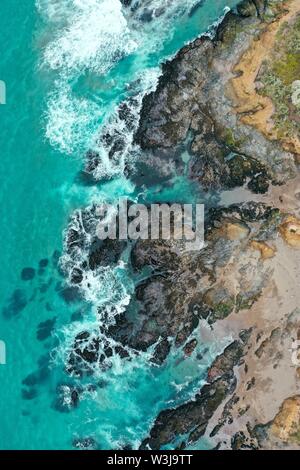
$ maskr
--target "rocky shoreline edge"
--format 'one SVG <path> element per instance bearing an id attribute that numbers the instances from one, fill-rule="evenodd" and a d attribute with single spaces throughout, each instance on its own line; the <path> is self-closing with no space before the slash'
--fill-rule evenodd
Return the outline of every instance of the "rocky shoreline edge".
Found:
<path id="1" fill-rule="evenodd" d="M 176 241 L 138 242 L 130 249 L 129 261 L 134 273 L 152 272 L 147 278 L 136 286 L 134 297 L 113 323 L 103 321 L 102 312 L 98 331 L 93 335 L 84 331 L 77 336 L 66 367 L 69 374 L 79 377 L 92 373 L 93 367 L 109 367 L 109 358 L 116 353 L 125 360 L 134 354 L 154 348 L 152 357 L 153 365 L 162 366 L 172 347 L 182 348 L 184 355 L 193 355 L 197 340 L 192 335 L 204 319 L 220 338 L 230 332 L 235 339 L 215 360 L 207 372 L 206 382 L 193 399 L 178 407 L 161 412 L 140 448 L 158 449 L 174 443 L 182 449 L 191 446 L 203 436 L 210 440 L 212 447 L 230 449 L 298 448 L 300 427 L 299 370 L 291 361 L 291 343 L 300 338 L 298 300 L 300 229 L 297 207 L 300 190 L 297 147 L 286 144 L 290 136 L 263 132 L 255 119 L 255 114 L 262 111 L 264 103 L 255 103 L 254 108 L 242 108 L 234 81 L 246 72 L 238 66 L 255 42 L 262 40 L 269 27 L 285 16 L 294 2 L 244 0 L 218 27 L 215 38 L 202 37 L 185 46 L 172 60 L 164 64 L 157 88 L 143 99 L 139 125 L 134 137 L 135 144 L 142 150 L 136 172 L 130 176 L 139 185 L 150 185 L 150 180 L 168 181 L 183 169 L 182 153 L 188 152 L 188 178 L 201 186 L 202 190 L 223 192 L 241 188 L 247 188 L 248 200 L 228 207 L 211 208 L 207 216 L 205 249 L 196 254 L 182 253 Z M 86 272 L 117 264 L 125 246 L 111 242 L 98 243 L 95 234 L 95 206 L 80 212 L 80 225 L 74 230 L 75 213 L 66 237 L 68 265 L 64 266 L 71 284 L 80 290 Z M 78 254 L 84 249 L 87 254 L 78 265 Z M 289 19 L 291 28 L 300 8 Z M 256 64 L 254 82 L 259 77 Z"/>

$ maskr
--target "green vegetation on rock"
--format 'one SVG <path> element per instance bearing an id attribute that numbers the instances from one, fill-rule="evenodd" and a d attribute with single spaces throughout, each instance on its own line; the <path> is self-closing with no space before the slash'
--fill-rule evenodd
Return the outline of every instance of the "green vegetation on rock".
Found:
<path id="1" fill-rule="evenodd" d="M 297 106 L 292 103 L 292 88 L 293 84 L 296 80 L 300 80 L 300 16 L 292 24 L 284 23 L 278 32 L 272 58 L 264 64 L 260 75 L 261 87 L 259 91 L 262 95 L 270 97 L 275 107 L 274 121 L 280 137 L 288 136 L 292 136 L 300 131 L 300 106 Z M 299 120 L 294 117 L 299 116 Z"/>

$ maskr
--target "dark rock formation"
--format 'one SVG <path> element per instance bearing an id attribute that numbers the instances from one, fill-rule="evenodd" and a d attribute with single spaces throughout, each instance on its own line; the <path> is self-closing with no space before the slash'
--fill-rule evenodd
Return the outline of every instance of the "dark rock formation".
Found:
<path id="1" fill-rule="evenodd" d="M 278 143 L 269 141 L 253 129 L 237 120 L 232 111 L 232 103 L 226 92 L 229 81 L 234 75 L 225 71 L 231 62 L 233 68 L 246 46 L 245 37 L 239 33 L 243 27 L 252 27 L 254 36 L 258 33 L 261 22 L 257 17 L 263 15 L 267 2 L 257 0 L 249 1 L 245 0 L 238 8 L 238 14 L 230 12 L 217 30 L 216 36 L 213 41 L 208 37 L 202 37 L 181 49 L 173 59 L 163 65 L 163 71 L 156 90 L 144 97 L 139 126 L 134 139 L 144 151 L 140 158 L 140 171 L 145 175 L 144 181 L 147 185 L 147 166 L 155 169 L 160 168 L 160 174 L 172 176 L 180 153 L 185 149 L 190 153 L 189 175 L 191 179 L 198 181 L 203 189 L 222 188 L 230 188 L 244 184 L 248 177 L 250 180 L 248 186 L 253 192 L 263 193 L 267 191 L 270 181 L 280 182 L 296 172 L 292 155 L 282 151 Z M 271 153 L 275 158 L 270 159 Z"/>
<path id="2" fill-rule="evenodd" d="M 129 354 L 125 348 L 118 344 L 111 344 L 106 337 L 101 336 L 100 331 L 93 334 L 87 331 L 78 334 L 75 339 L 73 349 L 69 355 L 67 365 L 67 372 L 72 375 L 78 376 L 91 375 L 97 369 L 105 369 L 110 366 L 110 358 L 115 355 L 118 355 L 122 358 L 128 358 Z"/>
<path id="3" fill-rule="evenodd" d="M 131 261 L 133 271 L 137 273 L 148 272 L 148 276 L 136 285 L 135 294 L 125 312 L 115 316 L 115 323 L 106 322 L 102 312 L 102 326 L 92 334 L 84 331 L 77 336 L 74 343 L 74 349 L 69 358 L 68 371 L 78 374 L 92 373 L 94 365 L 108 367 L 109 358 L 116 350 L 105 338 L 111 338 L 121 357 L 128 357 L 128 348 L 133 351 L 146 351 L 150 346 L 154 346 L 153 362 L 161 364 L 168 355 L 171 346 L 170 337 L 177 347 L 183 347 L 201 319 L 205 319 L 210 324 L 227 317 L 230 313 L 248 308 L 258 299 L 270 275 L 267 265 L 260 256 L 259 247 L 266 242 L 271 242 L 276 237 L 281 219 L 280 212 L 257 202 L 232 206 L 226 209 L 211 209 L 207 217 L 206 236 L 206 247 L 199 252 L 184 251 L 182 242 L 171 240 L 139 240 L 131 248 Z M 102 267 L 102 254 L 105 267 L 108 254 L 115 263 L 122 251 L 115 240 L 99 245 L 95 263 Z M 192 353 L 193 342 L 190 346 L 186 346 L 186 353 Z M 224 271 L 228 272 L 226 279 L 219 283 Z M 76 242 L 82 238 L 80 229 L 75 238 Z M 86 270 L 91 268 L 90 260 L 86 265 Z M 71 243 L 71 253 L 75 246 Z"/>
<path id="4" fill-rule="evenodd" d="M 265 264 L 251 245 L 251 240 L 272 240 L 276 235 L 280 217 L 278 211 L 259 204 L 252 203 L 225 209 L 212 209 L 206 231 L 206 247 L 198 253 L 181 253 L 176 243 L 155 241 L 139 241 L 133 249 L 131 257 L 134 269 L 139 270 L 152 268 L 153 274 L 136 287 L 135 298 L 124 313 L 116 319 L 116 324 L 109 327 L 107 334 L 115 340 L 136 350 L 146 350 L 162 338 L 163 342 L 158 344 L 155 352 L 159 352 L 159 363 L 168 352 L 166 338 L 173 337 L 177 347 L 183 346 L 201 319 L 205 318 L 211 324 L 218 320 L 226 317 L 232 312 L 241 310 L 250 306 L 257 300 L 268 278 L 269 274 Z M 232 283 L 230 279 L 221 283 L 217 281 L 230 262 L 233 277 L 239 286 L 238 292 L 232 290 Z M 254 270 L 249 269 L 250 264 Z"/>
<path id="5" fill-rule="evenodd" d="M 163 446 L 170 443 L 179 436 L 189 434 L 188 443 L 195 442 L 204 434 L 209 421 L 219 406 L 224 400 L 228 396 L 234 392 L 236 385 L 236 379 L 233 370 L 234 366 L 239 364 L 243 356 L 245 350 L 246 344 L 240 340 L 236 340 L 227 347 L 222 354 L 217 357 L 208 371 L 207 378 L 207 384 L 203 386 L 198 395 L 192 400 L 174 409 L 166 410 L 160 413 L 156 420 L 148 438 L 142 444 L 140 448 L 158 450 Z"/>

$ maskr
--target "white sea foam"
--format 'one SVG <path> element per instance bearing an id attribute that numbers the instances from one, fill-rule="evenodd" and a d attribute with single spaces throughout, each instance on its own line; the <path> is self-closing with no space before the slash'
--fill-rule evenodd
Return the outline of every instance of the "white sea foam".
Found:
<path id="1" fill-rule="evenodd" d="M 143 98 L 145 94 L 149 93 L 156 88 L 158 79 L 160 72 L 159 68 L 149 69 L 139 77 L 134 84 L 134 93 L 126 100 L 121 103 L 121 105 L 116 107 L 110 115 L 108 115 L 99 135 L 98 135 L 90 149 L 96 156 L 99 161 L 91 173 L 96 180 L 114 177 L 122 175 L 126 166 L 133 163 L 136 155 L 137 150 L 133 144 L 134 135 L 138 127 L 139 121 L 139 115 L 141 110 Z M 114 149 L 117 142 L 118 148 Z"/>
<path id="2" fill-rule="evenodd" d="M 70 223 L 65 233 L 64 252 L 60 262 L 69 284 L 77 286 L 85 300 L 94 306 L 98 314 L 100 325 L 102 320 L 100 312 L 103 310 L 106 323 L 113 322 L 116 315 L 121 314 L 130 302 L 130 288 L 124 281 L 127 277 L 127 266 L 122 260 L 115 266 L 102 266 L 92 269 L 89 266 L 89 256 L 92 243 L 96 238 L 96 229 L 99 219 L 96 214 L 95 207 L 92 206 L 85 209 L 75 211 L 71 218 Z M 80 271 L 82 278 L 81 283 L 74 283 L 73 278 L 74 271 Z M 76 232 L 76 241 L 72 243 L 69 235 Z"/>
<path id="3" fill-rule="evenodd" d="M 127 22 L 123 15 L 121 5 L 119 0 L 73 0 L 73 2 L 67 2 L 64 6 L 64 12 L 68 14 L 66 18 L 66 25 L 46 47 L 44 54 L 45 63 L 52 69 L 59 69 L 64 74 L 89 68 L 103 74 L 112 66 L 115 61 L 134 51 L 138 45 L 131 37 Z M 48 2 L 49 19 L 56 21 L 55 8 L 56 2 Z"/>
<path id="4" fill-rule="evenodd" d="M 79 98 L 72 87 L 83 74 L 92 73 L 103 76 L 126 56 L 135 52 L 135 64 L 128 76 L 129 81 L 137 83 L 139 72 L 143 78 L 144 90 L 139 89 L 140 97 L 138 103 L 151 88 L 148 83 L 153 77 L 153 70 L 148 70 L 148 57 L 153 52 L 157 53 L 163 46 L 166 38 L 173 34 L 175 20 L 189 11 L 199 1 L 189 0 L 183 2 L 176 0 L 152 0 L 134 1 L 130 8 L 122 7 L 120 0 L 36 0 L 37 8 L 49 27 L 48 40 L 43 52 L 43 68 L 55 71 L 56 79 L 49 96 L 46 117 L 46 136 L 54 147 L 63 153 L 71 155 L 79 155 L 83 158 L 90 145 L 96 146 L 100 126 L 117 127 L 116 132 L 122 133 L 122 124 L 119 119 L 112 123 L 117 113 L 118 101 L 107 103 L 99 101 L 96 89 L 93 96 L 85 95 Z M 95 175 L 100 178 L 114 176 L 122 171 L 125 165 L 124 158 L 120 155 L 120 163 L 116 162 L 118 154 L 113 164 L 108 158 L 106 148 L 98 148 L 101 162 Z M 128 134 L 124 152 L 127 156 L 132 137 Z M 137 121 L 139 109 L 139 105 L 134 113 Z"/>
<path id="5" fill-rule="evenodd" d="M 79 150 L 83 150 L 90 140 L 92 135 L 97 129 L 102 116 L 102 109 L 97 104 L 90 100 L 86 99 L 80 99 L 73 96 L 70 85 L 64 81 L 58 80 L 53 91 L 49 95 L 46 116 L 46 136 L 54 147 L 57 147 L 62 153 L 71 154 Z"/>

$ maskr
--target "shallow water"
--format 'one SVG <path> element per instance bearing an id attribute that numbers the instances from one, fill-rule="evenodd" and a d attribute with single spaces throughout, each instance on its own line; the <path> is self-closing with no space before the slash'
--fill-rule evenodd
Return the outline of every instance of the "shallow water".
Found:
<path id="1" fill-rule="evenodd" d="M 101 449 L 111 449 L 128 445 L 136 447 L 146 435 L 154 418 L 161 409 L 184 401 L 200 387 L 207 366 L 223 345 L 212 343 L 200 363 L 192 357 L 182 362 L 179 351 L 174 352 L 162 368 L 151 367 L 146 354 L 125 363 L 115 357 L 112 369 L 105 373 L 98 371 L 87 383 L 96 387 L 85 391 L 78 407 L 71 411 L 59 409 L 56 400 L 58 386 L 75 383 L 64 371 L 63 362 L 76 332 L 95 328 L 95 306 L 102 302 L 124 302 L 132 290 L 132 282 L 126 268 L 108 272 L 107 277 L 93 278 L 92 289 L 87 287 L 84 299 L 76 299 L 66 287 L 57 262 L 63 252 L 63 232 L 73 211 L 94 201 L 116 199 L 121 196 L 140 192 L 123 175 L 125 160 L 109 163 L 105 147 L 100 149 L 97 139 L 104 125 L 119 130 L 115 117 L 117 104 L 130 96 L 135 96 L 140 104 L 144 93 L 155 85 L 162 61 L 173 54 L 184 44 L 207 30 L 222 14 L 225 6 L 234 7 L 236 0 L 208 0 L 190 17 L 189 11 L 198 2 L 194 0 L 152 1 L 144 2 L 159 13 L 160 6 L 168 4 L 164 12 L 147 22 L 140 6 L 133 15 L 123 8 L 117 0 L 2 0 L 0 17 L 1 39 L 0 78 L 7 83 L 7 104 L 0 107 L 1 124 L 0 143 L 1 210 L 0 339 L 6 342 L 7 364 L 0 366 L 0 449 L 70 449 L 75 438 L 93 437 Z M 78 177 L 86 151 L 96 147 L 102 157 L 98 186 L 81 185 Z M 181 198 L 194 191 L 184 178 L 178 178 L 159 195 L 167 200 Z M 127 155 L 133 165 L 135 155 L 131 148 L 131 136 L 127 135 Z M 117 276 L 118 282 L 112 296 L 105 284 L 111 282 L 111 276 Z M 148 201 L 161 188 L 148 189 Z M 200 338 L 199 352 L 206 349 Z"/>

